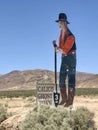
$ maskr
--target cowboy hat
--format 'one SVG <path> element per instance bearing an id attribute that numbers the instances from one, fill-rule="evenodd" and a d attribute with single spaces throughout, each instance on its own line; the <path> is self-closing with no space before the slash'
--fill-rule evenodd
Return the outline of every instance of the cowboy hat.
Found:
<path id="1" fill-rule="evenodd" d="M 59 16 L 58 20 L 54 21 L 56 22 L 63 21 L 67 22 L 67 24 L 71 24 L 67 21 L 67 15 L 64 13 L 60 13 Z"/>

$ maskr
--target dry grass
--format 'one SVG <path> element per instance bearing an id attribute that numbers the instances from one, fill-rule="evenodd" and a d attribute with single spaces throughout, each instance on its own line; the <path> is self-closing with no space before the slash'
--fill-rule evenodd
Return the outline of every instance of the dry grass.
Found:
<path id="1" fill-rule="evenodd" d="M 34 107 L 36 102 L 36 98 L 34 97 L 23 98 L 19 97 L 21 98 L 6 98 L 0 99 L 0 103 L 7 104 L 8 108 L 8 113 L 11 113 L 11 117 L 10 117 L 5 121 L 1 124 L 6 127 L 7 130 L 16 130 L 16 128 L 21 122 L 25 117 L 28 112 Z M 76 96 L 74 101 L 74 105 L 73 109 L 77 109 L 75 108 L 80 107 L 82 106 L 87 107 L 90 111 L 95 113 L 94 119 L 96 123 L 96 127 L 98 128 L 98 96 L 92 97 L 90 97 Z"/>

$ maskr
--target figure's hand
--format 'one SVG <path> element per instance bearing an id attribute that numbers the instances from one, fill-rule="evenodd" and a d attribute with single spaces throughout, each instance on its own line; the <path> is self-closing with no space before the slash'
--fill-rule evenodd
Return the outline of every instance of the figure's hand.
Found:
<path id="1" fill-rule="evenodd" d="M 60 52 L 64 55 L 68 55 L 60 48 L 58 47 L 56 48 L 57 52 L 59 51 Z"/>
<path id="2" fill-rule="evenodd" d="M 64 53 L 62 49 L 58 47 L 56 49 L 57 53 L 58 51 L 62 53 Z"/>
<path id="3" fill-rule="evenodd" d="M 57 40 L 53 40 L 53 45 L 56 50 L 56 52 L 60 52 L 65 55 L 67 54 L 62 50 L 62 49 L 57 46 L 56 41 Z"/>
<path id="4" fill-rule="evenodd" d="M 56 52 L 63 52 L 61 51 L 63 50 L 58 47 L 56 47 Z"/>

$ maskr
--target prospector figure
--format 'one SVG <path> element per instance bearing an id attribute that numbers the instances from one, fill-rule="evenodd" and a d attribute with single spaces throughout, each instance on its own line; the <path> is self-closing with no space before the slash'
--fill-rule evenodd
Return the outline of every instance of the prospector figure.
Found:
<path id="1" fill-rule="evenodd" d="M 60 105 L 64 105 L 64 107 L 70 107 L 68 106 L 73 105 L 74 96 L 75 92 L 75 83 L 76 67 L 76 48 L 75 37 L 69 29 L 68 26 L 69 22 L 67 21 L 67 17 L 65 13 L 60 13 L 59 16 L 58 20 L 55 21 L 58 22 L 59 26 L 61 29 L 59 40 L 59 44 L 56 48 L 56 51 L 60 51 L 62 54 L 62 58 L 60 70 L 59 80 L 59 84 L 61 96 L 62 99 L 60 103 L 58 104 Z M 68 93 L 67 95 L 66 86 L 66 78 L 68 75 Z"/>

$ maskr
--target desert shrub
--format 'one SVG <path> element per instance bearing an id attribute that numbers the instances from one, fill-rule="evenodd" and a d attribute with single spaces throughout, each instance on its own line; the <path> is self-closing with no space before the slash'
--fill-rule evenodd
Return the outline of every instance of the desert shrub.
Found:
<path id="1" fill-rule="evenodd" d="M 17 97 L 23 97 L 24 98 L 32 96 L 36 96 L 36 89 L 32 90 L 20 90 L 6 91 L 0 91 L 0 98 L 6 97 L 10 98 Z M 74 93 L 78 96 L 82 96 L 80 95 L 87 96 L 92 96 L 90 95 L 95 96 L 97 96 L 98 94 L 98 88 L 76 88 L 76 93 Z"/>
<path id="2" fill-rule="evenodd" d="M 29 112 L 25 119 L 22 123 L 20 127 L 21 130 L 93 130 L 94 126 L 94 123 L 93 118 L 94 114 L 88 111 L 88 109 L 84 108 L 77 108 L 77 110 L 72 110 L 70 113 L 70 110 L 68 110 L 63 107 L 57 107 L 57 108 L 46 106 L 40 106 L 40 108 L 36 108 Z"/>
<path id="3" fill-rule="evenodd" d="M 0 123 L 6 119 L 7 119 L 8 114 L 7 113 L 7 109 L 6 105 L 0 104 Z"/>
<path id="4" fill-rule="evenodd" d="M 1 90 L 0 95 L 1 99 L 3 97 L 11 98 L 16 97 L 23 97 L 23 98 L 32 96 L 36 96 L 36 90 L 13 90 L 11 91 L 2 91 Z"/>
<path id="5" fill-rule="evenodd" d="M 94 116 L 94 113 L 90 112 L 87 108 L 81 107 L 79 108 L 76 109 L 78 110 L 73 111 L 72 116 L 71 114 L 72 118 L 72 122 L 71 120 L 70 124 L 74 129 L 78 128 L 78 130 L 89 130 L 89 128 L 93 128 L 91 129 L 93 130 L 94 126 L 94 121 L 92 120 Z"/>
<path id="6" fill-rule="evenodd" d="M 84 96 L 92 96 L 90 95 L 94 96 L 98 96 L 98 88 L 76 88 L 76 95 L 79 96 L 83 95 Z"/>

